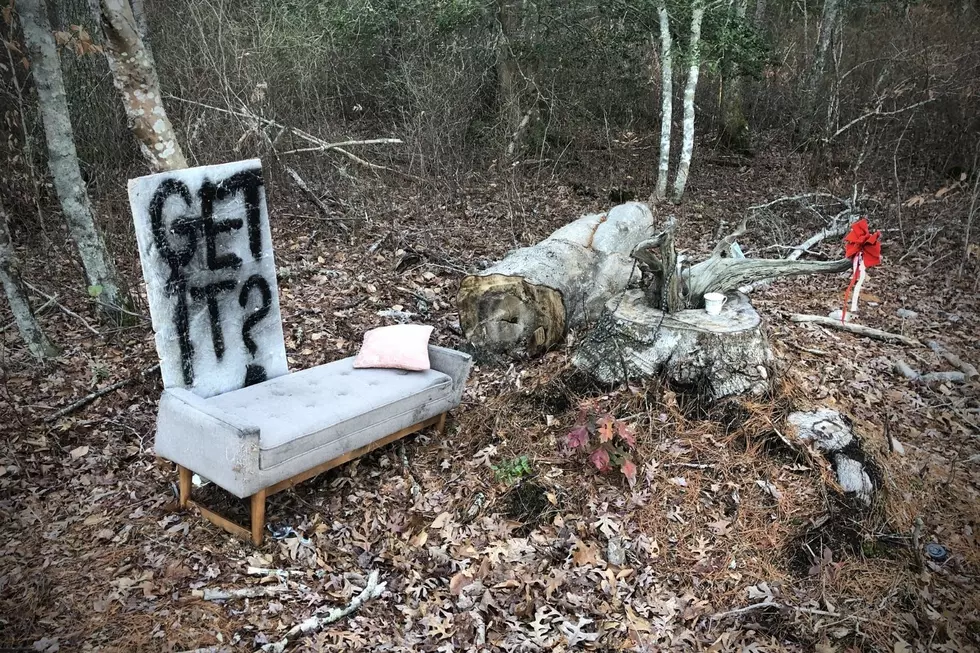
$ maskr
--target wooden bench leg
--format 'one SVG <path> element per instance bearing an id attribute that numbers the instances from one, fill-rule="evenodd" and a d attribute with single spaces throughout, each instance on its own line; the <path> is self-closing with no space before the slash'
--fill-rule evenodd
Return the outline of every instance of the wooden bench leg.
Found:
<path id="1" fill-rule="evenodd" d="M 189 469 L 182 466 L 178 465 L 179 479 L 179 505 L 184 508 L 186 508 L 190 500 L 192 483 L 192 471 Z"/>
<path id="2" fill-rule="evenodd" d="M 259 546 L 262 544 L 264 533 L 267 489 L 263 489 L 251 496 L 251 533 L 252 541 L 255 546 Z"/>
<path id="3" fill-rule="evenodd" d="M 442 435 L 445 435 L 446 429 L 447 413 L 443 412 L 440 416 L 438 422 L 436 426 L 437 431 Z"/>

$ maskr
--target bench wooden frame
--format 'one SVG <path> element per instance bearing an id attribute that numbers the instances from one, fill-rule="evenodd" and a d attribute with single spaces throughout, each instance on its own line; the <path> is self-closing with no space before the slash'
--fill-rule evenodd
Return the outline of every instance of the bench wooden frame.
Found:
<path id="1" fill-rule="evenodd" d="M 445 434 L 447 414 L 445 412 L 410 426 L 295 475 L 272 486 L 261 490 L 250 497 L 250 522 L 251 530 L 247 529 L 195 502 L 191 498 L 193 469 L 178 465 L 180 502 L 181 507 L 194 507 L 209 521 L 235 536 L 259 546 L 263 543 L 266 511 L 266 500 L 268 496 L 293 487 L 328 470 L 355 459 L 371 451 L 426 428 L 435 425 L 439 434 Z"/>

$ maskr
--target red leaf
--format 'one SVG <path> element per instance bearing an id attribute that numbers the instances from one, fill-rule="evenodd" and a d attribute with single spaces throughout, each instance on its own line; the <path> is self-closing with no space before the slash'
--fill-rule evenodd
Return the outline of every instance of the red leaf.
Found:
<path id="1" fill-rule="evenodd" d="M 609 462 L 609 454 L 605 449 L 600 447 L 591 454 L 589 459 L 596 468 L 601 472 L 605 472 L 611 469 Z"/>
<path id="2" fill-rule="evenodd" d="M 630 459 L 626 458 L 623 461 L 620 467 L 621 471 L 628 480 L 630 487 L 634 487 L 636 483 L 637 467 Z"/>
<path id="3" fill-rule="evenodd" d="M 619 437 L 631 448 L 636 448 L 636 443 L 635 434 L 632 427 L 621 421 L 617 421 L 616 425 Z"/>
<path id="4" fill-rule="evenodd" d="M 576 449 L 580 447 L 584 447 L 588 442 L 589 436 L 587 428 L 584 426 L 578 426 L 566 435 L 566 441 L 569 447 L 573 449 Z"/>
<path id="5" fill-rule="evenodd" d="M 610 414 L 605 414 L 597 420 L 598 431 L 600 442 L 609 442 L 613 439 L 614 433 L 613 426 L 615 421 Z"/>

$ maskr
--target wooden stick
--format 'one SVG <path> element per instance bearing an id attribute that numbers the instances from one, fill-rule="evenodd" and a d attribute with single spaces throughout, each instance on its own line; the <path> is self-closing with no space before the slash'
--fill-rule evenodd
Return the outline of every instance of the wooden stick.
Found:
<path id="1" fill-rule="evenodd" d="M 251 524 L 251 537 L 252 543 L 256 546 L 260 546 L 263 540 L 265 521 L 265 514 L 267 490 L 263 489 L 251 496 Z"/>
<path id="2" fill-rule="evenodd" d="M 25 281 L 24 285 L 31 290 L 48 300 L 48 302 L 52 302 L 59 308 L 68 315 L 77 319 L 91 332 L 98 337 L 102 334 L 98 331 L 84 318 L 66 307 L 62 304 L 56 301 L 56 296 L 50 295 L 29 283 Z"/>
<path id="3" fill-rule="evenodd" d="M 282 653 L 288 645 L 290 640 L 300 635 L 316 632 L 324 626 L 337 621 L 355 611 L 368 601 L 381 595 L 386 589 L 386 582 L 379 582 L 379 575 L 377 570 L 371 572 L 366 586 L 347 606 L 330 610 L 326 615 L 320 616 L 315 615 L 291 628 L 282 640 L 262 646 L 263 653 Z"/>
<path id="4" fill-rule="evenodd" d="M 843 323 L 839 320 L 823 316 L 803 314 L 792 314 L 788 317 L 794 323 L 811 322 L 872 338 L 889 342 L 895 342 L 914 347 L 923 347 L 922 343 L 916 339 L 869 327 L 848 323 Z"/>
<path id="5" fill-rule="evenodd" d="M 252 598 L 275 596 L 289 589 L 286 586 L 280 585 L 278 586 L 266 586 L 250 587 L 227 590 L 207 588 L 200 590 L 192 590 L 192 596 L 208 601 L 224 601 L 233 599 Z"/>
<path id="6" fill-rule="evenodd" d="M 961 370 L 966 377 L 970 379 L 974 379 L 980 376 L 976 367 L 969 363 L 962 360 L 950 352 L 940 343 L 934 340 L 931 340 L 926 343 L 934 352 L 947 360 L 953 366 Z"/>
<path id="7" fill-rule="evenodd" d="M 103 396 L 115 391 L 132 383 L 138 379 L 143 378 L 149 374 L 159 369 L 160 364 L 158 363 L 143 370 L 136 375 L 118 382 L 99 390 L 94 391 L 57 411 L 42 420 L 46 423 L 50 423 L 82 407 Z"/>
<path id="8" fill-rule="evenodd" d="M 302 178 L 292 167 L 286 166 L 285 169 L 295 183 L 311 200 L 321 212 L 326 220 L 336 221 L 339 227 L 345 231 L 349 232 L 350 228 L 340 219 L 332 218 L 329 207 L 313 192 Z"/>
<path id="9" fill-rule="evenodd" d="M 947 382 L 954 383 L 966 383 L 967 377 L 963 372 L 957 371 L 932 372 L 921 374 L 912 368 L 903 359 L 895 359 L 894 364 L 895 370 L 910 380 L 926 384 Z"/>

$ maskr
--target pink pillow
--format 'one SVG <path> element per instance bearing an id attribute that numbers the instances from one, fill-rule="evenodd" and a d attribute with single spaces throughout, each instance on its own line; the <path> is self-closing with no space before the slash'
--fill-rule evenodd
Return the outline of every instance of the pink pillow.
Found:
<path id="1" fill-rule="evenodd" d="M 422 371 L 430 369 L 428 350 L 428 341 L 433 330 L 433 326 L 417 325 L 395 325 L 373 329 L 365 333 L 362 346 L 353 364 L 353 368 L 383 368 Z"/>

